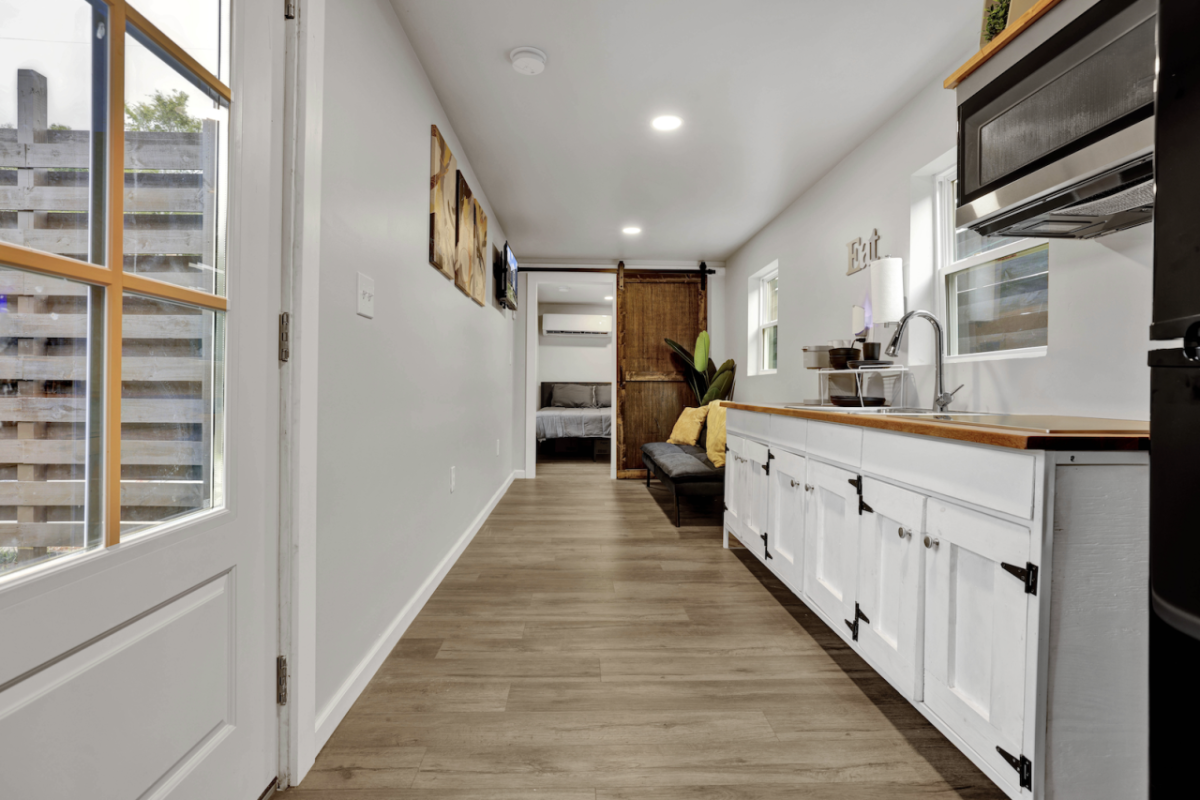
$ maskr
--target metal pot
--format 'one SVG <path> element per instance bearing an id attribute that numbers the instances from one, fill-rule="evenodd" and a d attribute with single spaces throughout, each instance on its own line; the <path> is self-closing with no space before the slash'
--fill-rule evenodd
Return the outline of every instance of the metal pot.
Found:
<path id="1" fill-rule="evenodd" d="M 804 368 L 813 369 L 830 368 L 831 366 L 829 354 L 832 348 L 830 346 L 816 345 L 810 345 L 802 348 L 804 355 Z"/>

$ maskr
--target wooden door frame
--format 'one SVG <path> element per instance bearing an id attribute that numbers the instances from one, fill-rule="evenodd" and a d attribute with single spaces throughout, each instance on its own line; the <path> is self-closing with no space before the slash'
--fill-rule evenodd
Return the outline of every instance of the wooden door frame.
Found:
<path id="1" fill-rule="evenodd" d="M 623 261 L 618 264 L 616 283 L 614 324 L 616 341 L 615 354 L 616 367 L 614 389 L 613 462 L 614 477 L 622 479 L 645 479 L 647 472 L 646 468 L 623 469 L 617 452 L 623 452 L 624 432 L 624 419 L 621 407 L 622 392 L 625 381 L 622 365 L 622 342 L 624 331 L 624 292 L 626 279 L 642 283 L 688 283 L 702 279 L 697 272 L 688 270 L 655 271 L 645 270 L 627 270 Z M 701 285 L 699 317 L 700 329 L 706 331 L 710 328 L 707 282 L 707 277 Z"/>
<path id="2" fill-rule="evenodd" d="M 607 285 L 613 288 L 612 314 L 614 321 L 614 338 L 617 309 L 616 279 L 612 273 L 598 270 L 572 270 L 550 271 L 540 269 L 521 274 L 525 284 L 519 288 L 523 298 L 521 312 L 525 317 L 526 348 L 525 371 L 525 466 L 523 478 L 536 479 L 536 415 L 540 401 L 538 373 L 539 336 L 538 286 L 543 283 L 558 283 L 567 282 L 576 284 Z M 614 357 L 610 366 L 610 378 L 613 388 L 613 437 L 610 449 L 610 478 L 616 479 L 617 383 L 619 357 L 614 347 Z"/>

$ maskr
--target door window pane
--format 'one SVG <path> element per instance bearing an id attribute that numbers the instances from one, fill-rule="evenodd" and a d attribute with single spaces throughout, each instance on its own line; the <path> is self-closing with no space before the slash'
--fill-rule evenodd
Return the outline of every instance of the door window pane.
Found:
<path id="1" fill-rule="evenodd" d="M 103 342 L 104 289 L 0 266 L 0 575 L 101 545 L 103 536 L 101 509 Z"/>
<path id="2" fill-rule="evenodd" d="M 0 0 L 0 28 L 3 38 L 0 48 L 0 240 L 96 263 L 104 263 L 104 193 L 103 166 L 106 147 L 104 131 L 108 30 L 105 4 L 98 2 L 94 7 L 85 0 Z"/>
<path id="3" fill-rule="evenodd" d="M 1049 245 L 1042 245 L 1009 256 L 948 274 L 946 288 L 952 327 L 950 355 L 962 355 L 1046 346 L 1048 339 L 1048 291 Z"/>
<path id="4" fill-rule="evenodd" d="M 219 295 L 225 292 L 225 232 L 227 197 L 228 139 L 228 107 L 180 64 L 148 46 L 145 39 L 131 31 L 126 40 L 126 150 L 124 240 L 124 270 Z"/>
<path id="5" fill-rule="evenodd" d="M 138 0 L 131 4 L 150 22 L 184 50 L 202 66 L 228 85 L 228 56 L 229 0 Z"/>
<path id="6" fill-rule="evenodd" d="M 159 523 L 200 510 L 220 507 L 224 501 L 225 313 L 127 293 L 123 300 L 121 488 L 122 539 Z"/>

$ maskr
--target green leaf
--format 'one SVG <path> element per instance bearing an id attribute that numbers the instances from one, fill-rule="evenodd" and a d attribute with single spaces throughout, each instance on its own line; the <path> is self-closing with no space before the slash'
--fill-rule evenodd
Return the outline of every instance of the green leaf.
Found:
<path id="1" fill-rule="evenodd" d="M 688 351 L 681 345 L 670 339 L 664 339 L 665 343 L 678 355 L 684 360 L 684 363 L 690 366 L 694 364 L 694 358 L 692 353 Z"/>
<path id="2" fill-rule="evenodd" d="M 707 392 L 701 400 L 701 405 L 706 405 L 716 400 L 723 399 L 726 395 L 731 387 L 733 382 L 733 372 L 726 372 L 717 378 L 709 388 Z"/>
<path id="3" fill-rule="evenodd" d="M 693 364 L 697 372 L 703 372 L 709 360 L 710 338 L 707 331 L 701 331 L 696 340 L 695 353 Z"/>
<path id="4" fill-rule="evenodd" d="M 714 380 L 722 374 L 728 371 L 732 371 L 737 367 L 733 359 L 729 359 L 721 365 L 712 378 Z"/>

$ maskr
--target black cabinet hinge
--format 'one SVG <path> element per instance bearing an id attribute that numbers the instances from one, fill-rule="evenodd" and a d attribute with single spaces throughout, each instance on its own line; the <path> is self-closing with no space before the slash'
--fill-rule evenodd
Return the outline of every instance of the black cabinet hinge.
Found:
<path id="1" fill-rule="evenodd" d="M 862 494 L 862 476 L 856 476 L 856 477 L 847 481 L 850 485 L 854 486 L 858 495 L 861 496 Z"/>
<path id="2" fill-rule="evenodd" d="M 768 533 L 764 532 L 761 536 L 764 543 L 764 554 L 766 559 L 774 559 L 769 552 L 768 543 Z"/>
<path id="3" fill-rule="evenodd" d="M 286 705 L 288 698 L 288 664 L 286 656 L 277 656 L 277 674 L 276 678 L 277 692 L 277 705 Z"/>
<path id="4" fill-rule="evenodd" d="M 768 451 L 766 462 L 762 466 L 766 475 L 770 476 L 770 461 L 776 457 Z"/>
<path id="5" fill-rule="evenodd" d="M 1014 756 L 997 746 L 996 750 L 1009 765 L 1018 772 L 1020 784 L 1020 787 L 1032 791 L 1032 762 L 1023 755 L 1018 757 Z"/>
<path id="6" fill-rule="evenodd" d="M 859 500 L 859 507 L 858 512 L 861 517 L 864 511 L 871 513 L 875 513 L 872 507 L 864 501 L 860 495 Z"/>
<path id="7" fill-rule="evenodd" d="M 1025 584 L 1025 593 L 1033 595 L 1037 595 L 1038 575 L 1038 566 L 1028 562 L 1024 568 L 1014 565 L 1002 562 L 1001 567 L 1006 571 L 1018 578 Z"/>
<path id="8" fill-rule="evenodd" d="M 855 603 L 855 616 L 853 622 L 850 620 L 843 620 L 851 631 L 853 641 L 858 641 L 859 633 L 859 621 L 865 621 L 869 626 L 870 620 L 862 611 L 858 602 Z"/>

